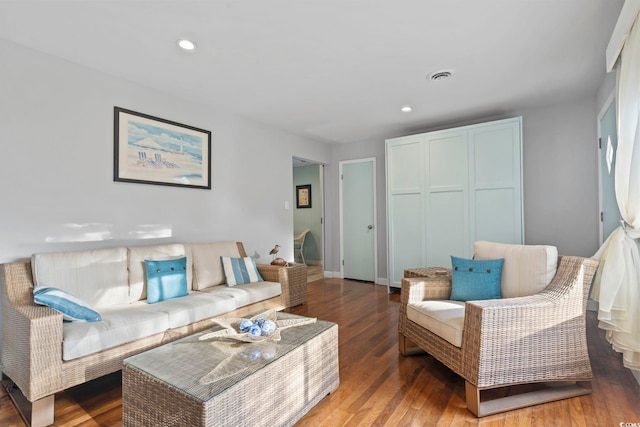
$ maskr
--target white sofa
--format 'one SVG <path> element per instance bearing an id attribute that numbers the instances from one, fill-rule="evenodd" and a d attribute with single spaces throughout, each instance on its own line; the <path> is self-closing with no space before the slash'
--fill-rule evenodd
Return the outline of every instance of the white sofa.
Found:
<path id="1" fill-rule="evenodd" d="M 122 360 L 132 355 L 212 326 L 211 318 L 224 315 L 239 316 L 263 309 L 285 309 L 283 294 L 287 292 L 286 267 L 257 265 L 263 281 L 230 287 L 226 285 L 221 256 L 236 258 L 246 257 L 243 244 L 235 242 L 198 243 L 116 248 L 88 251 L 34 254 L 31 260 L 1 265 L 2 295 L 2 373 L 20 390 L 15 400 L 31 425 L 47 425 L 53 423 L 53 409 L 54 393 L 121 369 Z M 175 259 L 186 256 L 186 275 L 188 295 L 148 304 L 145 260 Z M 77 321 L 65 322 L 60 312 L 34 303 L 33 287 L 44 285 L 64 290 L 92 306 L 102 317 L 102 321 L 92 322 Z"/>

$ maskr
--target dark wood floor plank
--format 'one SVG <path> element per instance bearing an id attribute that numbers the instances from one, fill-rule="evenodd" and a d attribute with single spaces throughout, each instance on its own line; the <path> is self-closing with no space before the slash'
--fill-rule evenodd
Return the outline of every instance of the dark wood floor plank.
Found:
<path id="1" fill-rule="evenodd" d="M 612 350 L 605 337 L 605 332 L 598 328 L 595 313 L 588 313 L 588 344 L 594 375 L 592 394 L 580 397 L 517 410 L 478 419 L 466 409 L 463 380 L 428 354 L 404 357 L 397 350 L 398 293 L 387 294 L 386 287 L 335 278 L 309 283 L 308 303 L 288 310 L 293 313 L 333 321 L 339 325 L 340 387 L 331 395 L 326 397 L 298 423 L 297 427 L 378 426 L 437 426 L 448 427 L 471 426 L 494 427 L 580 426 L 618 426 L 621 422 L 640 423 L 640 387 L 629 371 L 622 368 L 621 356 Z M 121 374 L 116 373 L 56 394 L 56 426 L 122 427 Z M 12 402 L 0 391 L 0 427 L 23 427 Z"/>

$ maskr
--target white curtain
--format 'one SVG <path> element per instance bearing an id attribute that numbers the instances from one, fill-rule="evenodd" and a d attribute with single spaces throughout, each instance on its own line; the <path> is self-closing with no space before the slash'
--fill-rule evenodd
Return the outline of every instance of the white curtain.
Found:
<path id="1" fill-rule="evenodd" d="M 601 260 L 592 291 L 592 298 L 599 302 L 599 326 L 606 331 L 606 337 L 615 350 L 622 353 L 624 366 L 631 369 L 640 370 L 640 121 L 640 24 L 637 17 L 622 51 L 618 74 L 617 103 L 618 118 L 617 122 L 618 144 L 616 154 L 615 177 L 615 194 L 622 218 L 621 226 L 616 229 L 593 257 Z"/>

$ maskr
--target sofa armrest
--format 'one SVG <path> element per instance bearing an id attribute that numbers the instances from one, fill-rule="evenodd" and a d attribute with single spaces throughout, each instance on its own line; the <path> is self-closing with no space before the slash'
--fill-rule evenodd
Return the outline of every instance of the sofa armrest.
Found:
<path id="1" fill-rule="evenodd" d="M 62 380 L 62 356 L 63 322 L 62 314 L 45 306 L 36 305 L 33 301 L 30 262 L 18 262 L 2 265 L 0 272 L 2 287 L 2 353 L 1 358 L 2 370 L 19 388 L 28 400 L 33 401 L 52 394 L 61 388 Z"/>
<path id="2" fill-rule="evenodd" d="M 282 280 L 286 281 L 286 266 L 281 266 L 265 264 L 256 264 L 257 267 L 260 274 L 265 281 L 279 282 L 282 284 Z"/>
<path id="3" fill-rule="evenodd" d="M 556 275 L 550 284 L 542 291 L 532 296 L 467 302 L 465 308 L 465 316 L 462 346 L 464 377 L 479 388 L 510 384 L 553 380 L 560 381 L 581 379 L 587 381 L 592 377 L 586 341 L 585 309 L 588 292 L 597 267 L 597 260 L 575 257 L 561 257 Z"/>
<path id="4" fill-rule="evenodd" d="M 264 280 L 281 283 L 282 300 L 286 308 L 291 307 L 307 302 L 307 272 L 306 265 L 302 264 L 294 264 L 291 266 L 283 266 L 259 264 L 257 266 L 260 273 Z"/>

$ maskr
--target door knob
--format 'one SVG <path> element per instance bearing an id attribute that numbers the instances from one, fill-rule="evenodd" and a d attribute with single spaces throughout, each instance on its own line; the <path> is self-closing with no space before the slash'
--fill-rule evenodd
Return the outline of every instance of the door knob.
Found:
<path id="1" fill-rule="evenodd" d="M 368 227 L 366 227 L 370 230 L 373 229 L 373 225 L 368 225 Z"/>

